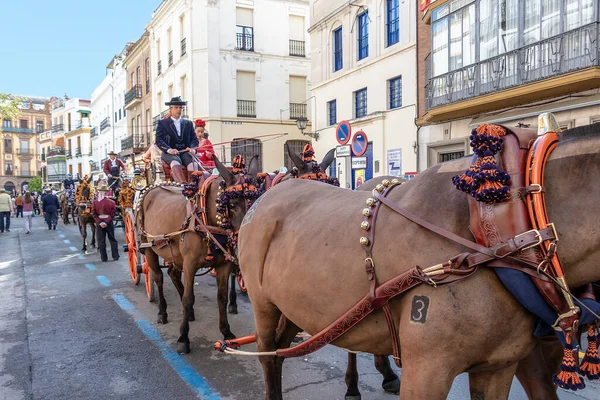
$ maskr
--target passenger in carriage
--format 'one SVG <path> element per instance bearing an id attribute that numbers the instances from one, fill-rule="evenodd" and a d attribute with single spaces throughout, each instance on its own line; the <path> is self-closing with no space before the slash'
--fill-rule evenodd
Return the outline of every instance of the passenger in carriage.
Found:
<path id="1" fill-rule="evenodd" d="M 185 183 L 186 179 L 184 174 L 182 165 L 184 165 L 190 173 L 197 170 L 193 156 L 198 146 L 198 140 L 195 134 L 193 125 L 191 121 L 181 118 L 182 110 L 187 103 L 179 97 L 173 97 L 170 102 L 165 103 L 169 108 L 171 117 L 159 120 L 157 125 L 156 134 L 156 144 L 162 151 L 162 158 L 171 168 L 171 176 L 180 183 Z"/>
<path id="2" fill-rule="evenodd" d="M 195 121 L 195 128 L 196 136 L 199 142 L 199 147 L 197 151 L 200 161 L 203 167 L 208 170 L 211 170 L 215 168 L 214 157 L 214 149 L 212 144 L 209 139 L 209 135 L 205 128 L 206 123 L 203 119 L 199 119 Z"/>

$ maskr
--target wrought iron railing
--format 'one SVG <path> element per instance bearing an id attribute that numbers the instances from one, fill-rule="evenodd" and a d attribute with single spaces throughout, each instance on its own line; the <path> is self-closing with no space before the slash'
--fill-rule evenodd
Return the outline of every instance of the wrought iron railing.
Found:
<path id="1" fill-rule="evenodd" d="M 187 53 L 186 42 L 186 38 L 183 38 L 181 41 L 181 56 L 183 56 Z"/>
<path id="2" fill-rule="evenodd" d="M 143 135 L 133 135 L 125 138 L 121 140 L 121 147 L 122 151 L 128 150 L 139 149 L 143 148 L 145 146 L 143 142 Z"/>
<path id="3" fill-rule="evenodd" d="M 291 40 L 289 40 L 289 54 L 290 56 L 294 56 L 305 57 L 305 41 Z"/>
<path id="4" fill-rule="evenodd" d="M 593 23 L 523 47 L 489 59 L 475 63 L 439 76 L 431 77 L 431 58 L 426 59 L 425 69 L 426 75 L 426 109 L 444 105 L 490 93 L 523 85 L 578 70 L 594 66 L 600 66 L 599 59 L 599 23 Z"/>
<path id="5" fill-rule="evenodd" d="M 75 150 L 75 156 L 78 157 L 82 155 L 81 147 L 76 147 Z"/>
<path id="6" fill-rule="evenodd" d="M 91 128 L 90 132 L 90 136 L 91 138 L 96 137 L 97 137 L 98 133 L 97 127 L 92 127 L 94 128 Z"/>
<path id="7" fill-rule="evenodd" d="M 55 133 L 62 133 L 64 130 L 64 124 L 57 124 L 52 126 L 52 132 Z"/>
<path id="8" fill-rule="evenodd" d="M 254 51 L 254 43 L 253 39 L 254 35 L 253 34 L 237 33 L 236 36 L 236 50 L 250 51 Z"/>
<path id="9" fill-rule="evenodd" d="M 137 99 L 141 99 L 142 95 L 142 86 L 139 84 L 135 85 L 134 85 L 131 89 L 126 92 L 124 97 L 125 105 L 126 107 Z"/>
<path id="10" fill-rule="evenodd" d="M 34 133 L 34 130 L 30 128 L 14 127 L 2 127 L 1 130 L 5 132 L 20 133 Z"/>
<path id="11" fill-rule="evenodd" d="M 34 153 L 35 152 L 31 149 L 17 149 L 16 153 L 19 155 L 26 156 L 32 156 Z"/>
<path id="12" fill-rule="evenodd" d="M 169 67 L 173 65 L 173 52 L 172 50 L 168 52 L 168 65 Z"/>
<path id="13" fill-rule="evenodd" d="M 55 148 L 50 148 L 46 154 L 47 157 L 60 156 L 64 156 L 65 154 L 65 149 L 62 147 L 53 147 Z"/>
<path id="14" fill-rule="evenodd" d="M 304 103 L 290 103 L 290 119 L 294 119 L 305 118 L 307 117 L 307 105 Z"/>
<path id="15" fill-rule="evenodd" d="M 101 131 L 109 127 L 110 125 L 110 117 L 107 117 L 101 121 L 100 125 L 100 129 Z"/>
<path id="16" fill-rule="evenodd" d="M 4 171 L 4 175 L 11 176 L 13 176 L 13 171 L 11 168 L 10 170 L 6 170 Z"/>
<path id="17" fill-rule="evenodd" d="M 99 163 L 97 162 L 91 162 L 90 165 L 92 171 L 98 171 L 99 169 Z"/>
<path id="18" fill-rule="evenodd" d="M 161 75 L 162 73 L 162 63 L 160 59 L 157 63 L 157 75 Z"/>
<path id="19" fill-rule="evenodd" d="M 72 151 L 69 149 L 68 148 L 65 152 L 65 154 L 67 158 L 71 158 L 72 156 Z"/>
<path id="20" fill-rule="evenodd" d="M 248 117 L 255 118 L 256 116 L 256 101 L 244 100 L 237 100 L 237 116 L 240 117 Z"/>

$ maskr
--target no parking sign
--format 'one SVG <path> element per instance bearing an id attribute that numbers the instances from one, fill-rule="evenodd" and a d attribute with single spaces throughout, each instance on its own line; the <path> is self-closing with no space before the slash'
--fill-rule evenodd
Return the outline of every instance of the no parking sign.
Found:
<path id="1" fill-rule="evenodd" d="M 339 123 L 336 129 L 336 138 L 339 144 L 343 146 L 344 145 L 345 145 L 349 142 L 351 135 L 351 127 L 347 120 L 346 122 L 345 120 Z"/>
<path id="2" fill-rule="evenodd" d="M 367 136 L 364 131 L 360 130 L 354 134 L 352 141 L 351 148 L 354 156 L 359 157 L 363 155 L 367 150 L 368 144 L 368 140 Z"/>

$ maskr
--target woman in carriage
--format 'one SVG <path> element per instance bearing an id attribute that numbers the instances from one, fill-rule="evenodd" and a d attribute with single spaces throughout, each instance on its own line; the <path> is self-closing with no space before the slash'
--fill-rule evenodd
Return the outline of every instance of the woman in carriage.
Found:
<path id="1" fill-rule="evenodd" d="M 199 146 L 197 151 L 198 157 L 201 163 L 203 168 L 207 170 L 211 170 L 215 168 L 214 157 L 214 147 L 209 139 L 209 135 L 205 128 L 206 123 L 203 119 L 195 120 L 195 132 L 199 142 Z"/>

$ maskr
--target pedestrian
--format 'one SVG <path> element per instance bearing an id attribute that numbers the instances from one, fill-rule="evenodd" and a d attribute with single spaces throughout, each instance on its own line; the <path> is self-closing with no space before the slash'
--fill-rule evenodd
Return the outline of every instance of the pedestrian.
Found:
<path id="1" fill-rule="evenodd" d="M 13 193 L 11 196 L 11 210 L 12 216 L 15 216 L 16 214 L 16 209 L 15 196 Z"/>
<path id="2" fill-rule="evenodd" d="M 15 199 L 16 213 L 16 218 L 18 218 L 20 214 L 23 219 L 23 196 L 20 194 L 18 194 Z"/>
<path id="3" fill-rule="evenodd" d="M 33 214 L 34 213 L 33 208 L 33 197 L 29 191 L 26 192 L 23 198 L 22 213 L 24 220 L 24 227 L 27 235 L 28 233 L 29 235 L 32 224 Z"/>
<path id="4" fill-rule="evenodd" d="M 33 206 L 35 214 L 38 215 L 40 214 L 39 199 L 39 194 L 36 193 L 33 197 Z"/>
<path id="5" fill-rule="evenodd" d="M 54 229 L 55 231 L 58 220 L 58 214 L 59 204 L 58 197 L 52 193 L 52 188 L 46 188 L 46 194 L 42 201 L 42 211 L 46 221 L 49 230 Z"/>
<path id="6" fill-rule="evenodd" d="M 4 188 L 0 188 L 0 233 L 4 233 L 4 231 L 10 232 L 10 216 L 12 204 L 10 195 L 8 193 Z"/>
<path id="7" fill-rule="evenodd" d="M 106 236 L 108 236 L 111 248 L 111 254 L 114 261 L 119 260 L 118 248 L 118 244 L 114 236 L 114 225 L 112 220 L 116 213 L 116 206 L 115 202 L 106 196 L 109 189 L 107 185 L 105 184 L 97 188 L 98 196 L 97 200 L 93 201 L 91 211 L 93 217 L 96 223 L 96 236 L 98 239 L 98 249 L 99 249 L 102 262 L 107 262 L 108 259 L 106 247 Z"/>

